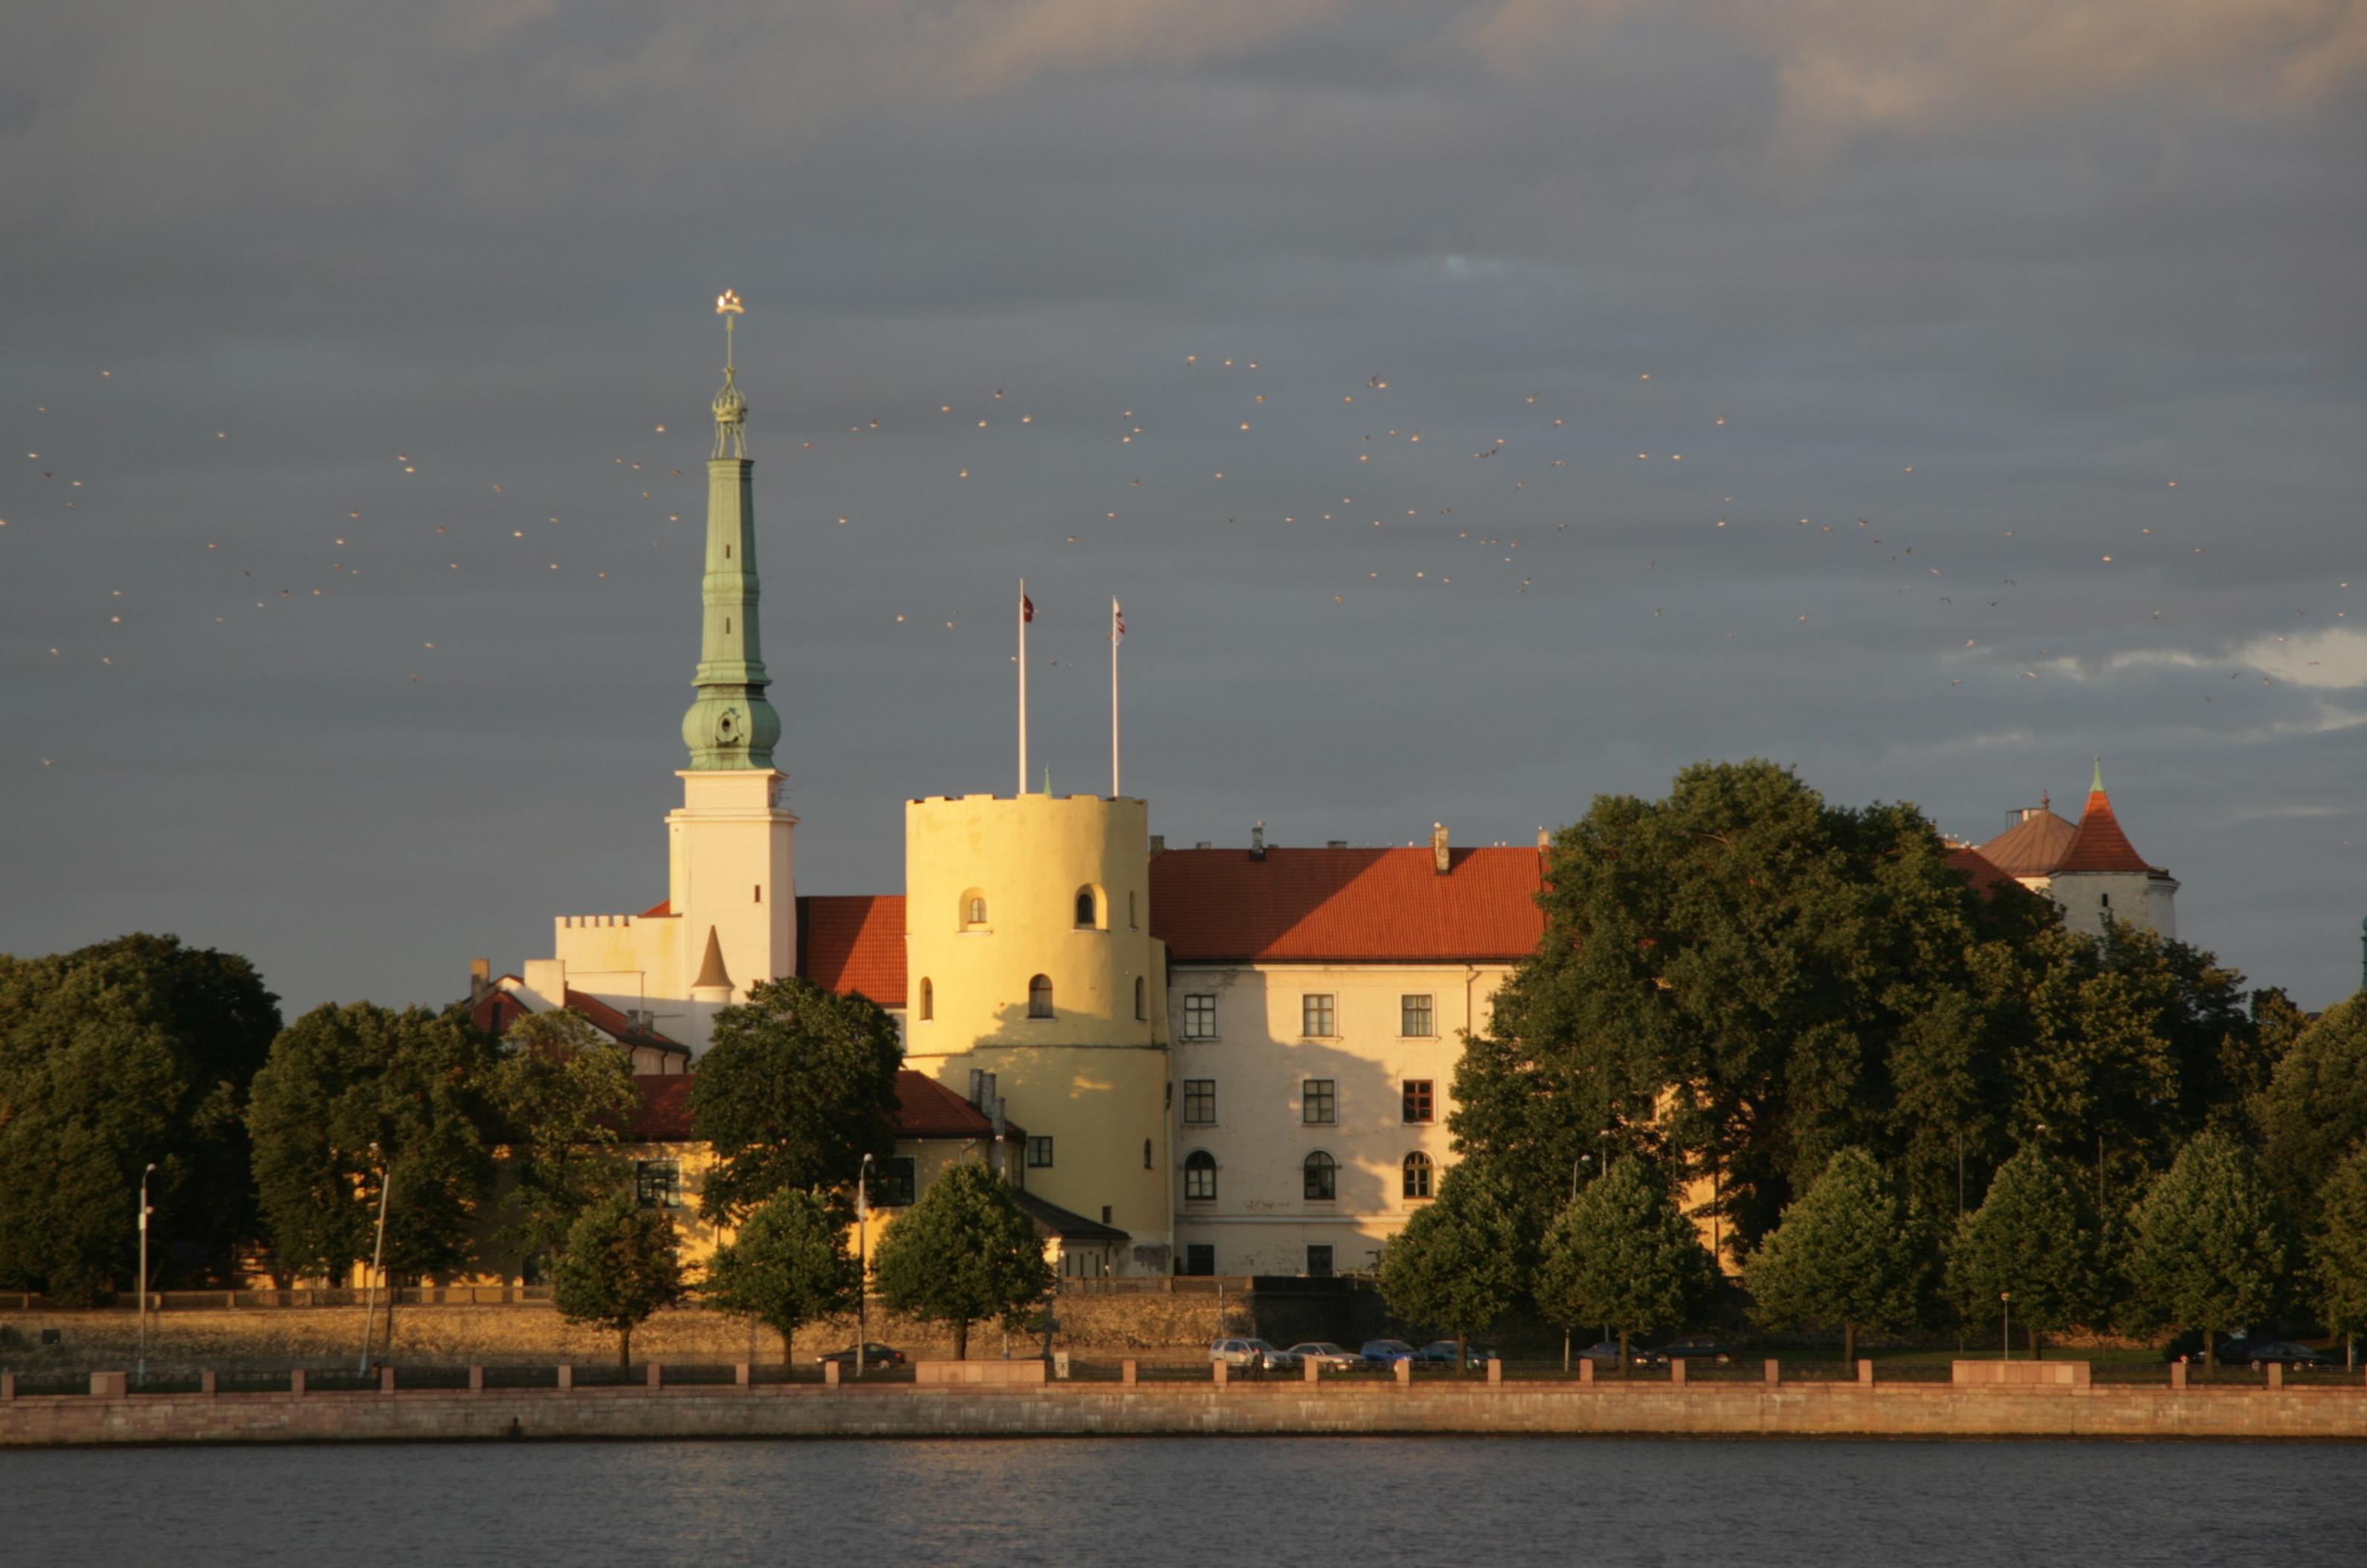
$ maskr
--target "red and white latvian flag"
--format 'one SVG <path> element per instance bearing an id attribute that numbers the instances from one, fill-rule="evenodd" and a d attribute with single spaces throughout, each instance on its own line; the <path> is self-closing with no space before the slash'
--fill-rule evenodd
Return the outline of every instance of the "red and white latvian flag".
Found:
<path id="1" fill-rule="evenodd" d="M 1122 643 L 1126 631 L 1126 624 L 1119 602 L 1114 597 L 1112 603 L 1112 627 L 1111 637 L 1114 643 Z"/>
<path id="2" fill-rule="evenodd" d="M 1032 623 L 1036 613 L 1032 599 L 1022 590 L 1021 615 L 1024 623 Z"/>

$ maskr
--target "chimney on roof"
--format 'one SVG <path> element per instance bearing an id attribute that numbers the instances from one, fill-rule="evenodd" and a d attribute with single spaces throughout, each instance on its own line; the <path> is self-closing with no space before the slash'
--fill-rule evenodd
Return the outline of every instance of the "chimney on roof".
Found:
<path id="1" fill-rule="evenodd" d="M 984 1092 L 983 1084 L 985 1075 L 982 1069 L 971 1068 L 969 1072 L 968 1101 L 975 1108 L 981 1106 Z"/>
<path id="2" fill-rule="evenodd" d="M 481 1000 L 492 989 L 489 960 L 484 958 L 474 958 L 470 960 L 470 1000 L 472 1005 Z"/>
<path id="3" fill-rule="evenodd" d="M 1541 825 L 1537 830 L 1536 840 L 1536 846 L 1541 851 L 1549 849 L 1551 843 L 1551 835 L 1549 830 Z"/>
<path id="4" fill-rule="evenodd" d="M 1195 841 L 1194 847 L 1197 850 L 1207 850 L 1213 847 L 1212 841 Z"/>
<path id="5" fill-rule="evenodd" d="M 1252 860 L 1263 861 L 1266 857 L 1266 846 L 1264 836 L 1265 824 L 1262 820 L 1253 828 L 1249 854 Z"/>
<path id="6" fill-rule="evenodd" d="M 1351 846 L 1347 839 L 1331 839 L 1326 841 L 1326 849 L 1346 849 Z"/>
<path id="7" fill-rule="evenodd" d="M 1164 853 L 1166 846 L 1166 842 L 1163 835 L 1150 835 L 1149 840 L 1149 853 L 1153 856 Z"/>
<path id="8" fill-rule="evenodd" d="M 1431 845 L 1433 863 L 1433 869 L 1436 874 L 1446 874 L 1450 869 L 1449 835 L 1447 828 L 1442 823 L 1433 824 Z"/>

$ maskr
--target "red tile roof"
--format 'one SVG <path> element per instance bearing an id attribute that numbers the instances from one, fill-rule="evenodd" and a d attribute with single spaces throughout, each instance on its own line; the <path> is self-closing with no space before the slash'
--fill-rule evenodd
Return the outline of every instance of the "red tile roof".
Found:
<path id="1" fill-rule="evenodd" d="M 2084 872 L 2149 872 L 2154 869 L 2135 851 L 2118 823 L 2106 792 L 2097 789 L 2090 793 L 2074 837 L 2056 869 L 2056 874 Z"/>
<path id="2" fill-rule="evenodd" d="M 1988 893 L 2003 885 L 2019 886 L 2009 874 L 1987 858 L 1983 851 L 1968 846 L 1958 845 L 1948 847 L 1947 863 L 1953 869 L 1965 875 L 1968 884 L 1973 890 Z"/>
<path id="3" fill-rule="evenodd" d="M 506 1035 L 508 1029 L 518 1018 L 530 1015 L 531 1009 L 515 995 L 497 985 L 471 1003 L 470 1016 L 472 1028 L 499 1038 Z"/>
<path id="4" fill-rule="evenodd" d="M 815 983 L 840 994 L 859 993 L 885 1008 L 903 1007 L 906 995 L 905 899 L 900 895 L 843 895 L 798 898 L 798 972 Z"/>
<path id="5" fill-rule="evenodd" d="M 991 1138 L 993 1120 L 950 1088 L 912 1070 L 900 1070 L 895 1077 L 899 1107 L 896 1120 L 897 1137 L 914 1140 Z M 693 1138 L 689 1096 L 695 1074 L 635 1074 L 634 1082 L 643 1099 L 630 1133 L 634 1139 L 644 1142 L 684 1142 Z M 1025 1139 L 1025 1129 L 1006 1119 L 1004 1132 L 1006 1139 Z"/>
<path id="6" fill-rule="evenodd" d="M 693 1074 L 677 1073 L 669 1074 L 635 1074 L 634 1083 L 642 1095 L 642 1106 L 632 1125 L 631 1137 L 648 1142 L 681 1142 L 692 1139 L 689 1095 Z"/>
<path id="7" fill-rule="evenodd" d="M 638 918 L 668 918 L 673 916 L 669 898 L 642 912 Z"/>
<path id="8" fill-rule="evenodd" d="M 1979 846 L 1981 854 L 2000 869 L 2014 877 L 2050 875 L 2060 866 L 2076 835 L 2077 826 L 2043 805 L 2006 831 Z"/>
<path id="9" fill-rule="evenodd" d="M 1531 953 L 1542 935 L 1545 918 L 1535 899 L 1542 885 L 1542 854 L 1525 846 L 1452 849 L 1448 872 L 1437 873 L 1430 848 L 1268 849 L 1261 861 L 1243 849 L 1164 850 L 1150 860 L 1150 929 L 1180 961 L 1395 961 L 1513 960 Z"/>
<path id="10" fill-rule="evenodd" d="M 687 1048 L 655 1030 L 638 1026 L 622 1012 L 597 997 L 570 987 L 564 994 L 563 1006 L 579 1013 L 595 1028 L 621 1044 L 647 1046 L 686 1052 Z"/>
<path id="11" fill-rule="evenodd" d="M 953 1089 L 920 1072 L 900 1069 L 895 1079 L 898 1099 L 897 1133 L 900 1138 L 924 1139 L 971 1139 L 993 1136 L 993 1120 Z M 1025 1130 L 1006 1119 L 1004 1132 L 1006 1139 L 1024 1139 Z"/>

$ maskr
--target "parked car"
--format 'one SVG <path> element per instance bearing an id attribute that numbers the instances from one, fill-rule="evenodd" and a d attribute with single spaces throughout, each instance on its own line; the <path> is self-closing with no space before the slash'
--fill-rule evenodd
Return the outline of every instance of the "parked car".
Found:
<path id="1" fill-rule="evenodd" d="M 1416 1352 L 1417 1358 L 1423 1363 L 1454 1367 L 1456 1361 L 1456 1341 L 1444 1338 L 1425 1346 Z M 1470 1346 L 1467 1352 L 1466 1368 L 1478 1369 L 1498 1358 L 1495 1352 Z"/>
<path id="2" fill-rule="evenodd" d="M 1650 1353 L 1663 1362 L 1672 1360 L 1710 1360 L 1721 1365 L 1730 1363 L 1734 1352 L 1727 1346 L 1709 1337 L 1690 1337 L 1673 1341 Z"/>
<path id="3" fill-rule="evenodd" d="M 2219 1363 L 2225 1366 L 2245 1366 L 2256 1370 L 2271 1364 L 2289 1366 L 2316 1366 L 2327 1364 L 2327 1358 L 2310 1347 L 2294 1343 L 2268 1339 L 2245 1338 L 2225 1341 L 2216 1352 Z"/>
<path id="4" fill-rule="evenodd" d="M 1415 1361 L 1421 1358 L 1419 1352 L 1409 1343 L 1397 1339 L 1376 1339 L 1365 1342 L 1361 1348 L 1361 1358 L 1366 1366 L 1388 1369 L 1401 1361 Z"/>
<path id="5" fill-rule="evenodd" d="M 1622 1353 L 1619 1342 L 1614 1339 L 1605 1339 L 1573 1352 L 1576 1359 L 1616 1365 L 1620 1361 Z"/>
<path id="6" fill-rule="evenodd" d="M 1297 1369 L 1298 1362 L 1290 1352 L 1278 1349 L 1261 1338 L 1250 1337 L 1228 1337 L 1213 1341 L 1208 1357 L 1212 1363 L 1221 1362 L 1230 1368 L 1283 1371 Z"/>
<path id="7" fill-rule="evenodd" d="M 902 1352 L 890 1346 L 877 1342 L 866 1342 L 861 1350 L 864 1367 L 872 1368 L 902 1365 L 907 1358 Z M 855 1347 L 850 1346 L 838 1351 L 816 1356 L 817 1364 L 834 1363 L 843 1367 L 852 1367 L 856 1358 Z"/>
<path id="8" fill-rule="evenodd" d="M 1364 1358 L 1331 1342 L 1302 1342 L 1289 1347 L 1285 1353 L 1294 1358 L 1301 1368 L 1312 1362 L 1328 1369 L 1359 1369 L 1366 1365 Z"/>

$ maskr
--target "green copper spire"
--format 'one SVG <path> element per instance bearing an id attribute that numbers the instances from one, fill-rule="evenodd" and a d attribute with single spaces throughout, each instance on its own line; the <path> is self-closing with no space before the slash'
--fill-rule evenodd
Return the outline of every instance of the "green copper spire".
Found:
<path id="1" fill-rule="evenodd" d="M 770 769 L 780 728 L 778 715 L 764 696 L 769 682 L 761 656 L 751 461 L 744 455 L 745 403 L 737 386 L 732 347 L 733 318 L 744 311 L 737 293 L 727 291 L 716 302 L 728 332 L 724 385 L 712 402 L 717 437 L 708 467 L 709 491 L 705 570 L 702 585 L 703 626 L 701 657 L 693 681 L 699 694 L 685 714 L 682 730 L 693 770 Z"/>
<path id="2" fill-rule="evenodd" d="M 2101 754 L 2096 754 L 2090 789 L 2091 793 L 2103 793 L 2104 788 L 2101 769 Z"/>

